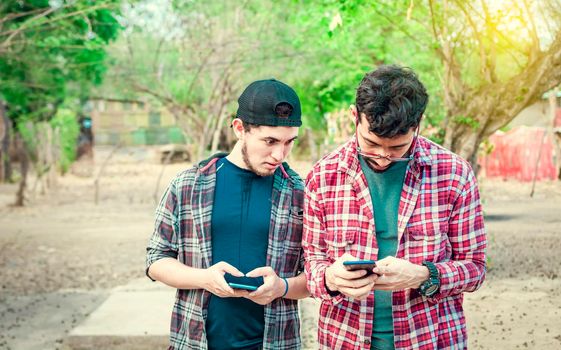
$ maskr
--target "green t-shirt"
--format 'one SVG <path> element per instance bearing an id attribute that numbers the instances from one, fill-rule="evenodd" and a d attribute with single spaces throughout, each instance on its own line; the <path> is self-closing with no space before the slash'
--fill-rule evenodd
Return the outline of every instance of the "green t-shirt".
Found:
<path id="1" fill-rule="evenodd" d="M 375 222 L 376 238 L 378 245 L 378 260 L 388 256 L 395 256 L 398 244 L 397 237 L 397 227 L 399 203 L 408 162 L 396 162 L 383 172 L 376 172 L 369 167 L 363 157 L 359 157 L 361 166 L 367 180 L 372 201 Z M 375 291 L 374 319 L 371 349 L 380 350 L 389 350 L 394 348 L 392 305 L 392 291 Z"/>

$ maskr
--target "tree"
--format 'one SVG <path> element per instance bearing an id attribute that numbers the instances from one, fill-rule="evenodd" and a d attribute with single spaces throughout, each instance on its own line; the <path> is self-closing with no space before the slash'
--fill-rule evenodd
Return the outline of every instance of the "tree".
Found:
<path id="1" fill-rule="evenodd" d="M 412 67 L 419 75 L 429 90 L 430 102 L 426 116 L 430 125 L 440 125 L 443 131 L 437 139 L 447 147 L 475 165 L 478 147 L 483 140 L 508 123 L 523 109 L 540 99 L 542 94 L 561 82 L 561 4 L 559 0 L 477 1 L 446 0 L 437 2 L 432 0 L 371 1 L 346 1 L 324 0 L 307 7 L 296 19 L 305 29 L 305 37 L 299 41 L 316 51 L 315 74 L 307 76 L 305 99 L 319 121 L 322 114 L 338 106 L 345 106 L 353 101 L 354 90 L 363 75 L 380 64 L 395 63 Z"/>
<path id="2" fill-rule="evenodd" d="M 6 107 L 6 115 L 11 119 L 16 134 L 21 134 L 26 125 L 49 121 L 56 115 L 59 107 L 64 103 L 78 105 L 80 103 L 72 103 L 72 99 L 84 99 L 88 94 L 92 86 L 100 83 L 107 66 L 105 48 L 109 41 L 115 38 L 120 26 L 115 16 L 119 13 L 118 0 L 90 1 L 58 1 L 38 0 L 22 1 L 8 0 L 0 4 L 0 98 Z M 34 151 L 32 142 L 33 136 L 25 141 L 25 149 L 20 157 L 22 164 L 22 177 L 17 204 L 22 205 L 28 157 L 33 159 Z M 23 140 L 18 144 L 24 145 Z"/>
<path id="3" fill-rule="evenodd" d="M 196 157 L 200 159 L 208 150 L 215 151 L 219 134 L 234 111 L 233 106 L 243 87 L 254 79 L 276 77 L 285 81 L 285 73 L 289 68 L 283 63 L 296 55 L 278 32 L 278 24 L 288 20 L 290 12 L 283 12 L 280 4 L 257 1 L 231 2 L 172 2 L 168 0 L 147 0 L 130 6 L 125 12 L 126 28 L 120 41 L 113 45 L 112 52 L 118 63 L 113 69 L 112 78 L 100 91 L 102 96 L 125 97 L 148 96 L 171 111 L 182 128 L 188 140 L 196 146 Z"/>
<path id="4" fill-rule="evenodd" d="M 509 2 L 510 6 L 505 6 L 489 1 L 446 1 L 439 3 L 429 0 L 431 24 L 435 50 L 443 66 L 443 93 L 446 116 L 444 145 L 475 164 L 479 144 L 496 131 L 507 124 L 525 108 L 539 100 L 545 92 L 561 83 L 561 3 L 555 0 L 534 1 L 522 0 Z"/>

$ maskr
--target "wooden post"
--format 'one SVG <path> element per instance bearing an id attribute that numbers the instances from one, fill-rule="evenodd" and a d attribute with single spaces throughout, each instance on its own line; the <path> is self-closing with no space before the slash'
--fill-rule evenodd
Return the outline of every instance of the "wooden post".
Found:
<path id="1" fill-rule="evenodd" d="M 558 88 L 554 88 L 554 89 L 550 91 L 548 100 L 549 100 L 550 121 L 547 125 L 544 131 L 538 152 L 534 172 L 530 197 L 534 197 L 533 196 L 535 189 L 535 183 L 536 183 L 540 160 L 543 146 L 548 135 L 553 135 L 553 129 L 552 129 L 555 118 L 556 111 L 557 107 L 557 98 Z"/>

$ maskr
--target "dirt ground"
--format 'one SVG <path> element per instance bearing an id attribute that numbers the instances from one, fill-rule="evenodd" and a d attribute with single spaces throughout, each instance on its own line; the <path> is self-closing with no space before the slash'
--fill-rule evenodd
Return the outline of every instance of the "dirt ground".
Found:
<path id="1" fill-rule="evenodd" d="M 25 208 L 14 208 L 7 205 L 14 201 L 15 185 L 0 184 L 0 349 L 57 349 L 68 332 L 107 298 L 110 289 L 143 276 L 145 246 L 150 235 L 155 205 L 154 194 L 160 195 L 170 179 L 187 164 L 174 164 L 163 167 L 157 163 L 153 148 L 122 149 L 110 160 L 100 181 L 99 204 L 94 204 L 94 177 L 83 176 L 89 172 L 95 176 L 110 150 L 98 147 L 94 164 L 82 163 L 74 172 L 59 178 L 57 187 L 42 195 L 36 193 Z M 538 182 L 534 196 L 530 198 L 531 184 L 484 179 L 480 182 L 489 240 L 488 256 L 489 268 L 487 280 L 478 292 L 466 295 L 465 302 L 471 349 L 561 349 L 561 281 L 559 277 L 561 262 L 561 182 Z M 311 299 L 304 304 L 303 315 L 304 341 L 308 348 L 314 348 L 316 303 Z M 299 172 L 304 175 L 311 163 L 293 162 Z M 157 178 L 163 170 L 161 184 L 156 188 Z"/>

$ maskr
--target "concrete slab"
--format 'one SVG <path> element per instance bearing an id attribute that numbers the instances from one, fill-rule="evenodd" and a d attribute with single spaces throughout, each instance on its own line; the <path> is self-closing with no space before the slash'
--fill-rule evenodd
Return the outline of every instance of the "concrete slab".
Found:
<path id="1" fill-rule="evenodd" d="M 170 319 L 175 296 L 175 289 L 168 287 L 157 282 L 153 283 L 146 278 L 142 278 L 112 290 L 108 298 L 78 326 L 72 330 L 64 342 L 64 348 L 80 350 L 91 349 L 148 349 L 165 348 L 168 341 Z"/>
<path id="2" fill-rule="evenodd" d="M 70 331 L 101 305 L 108 296 L 108 290 L 62 290 L 57 292 L 28 295 L 13 295 L 9 296 L 0 294 L 0 349 L 25 350 L 54 350 L 59 349 L 61 344 Z"/>

